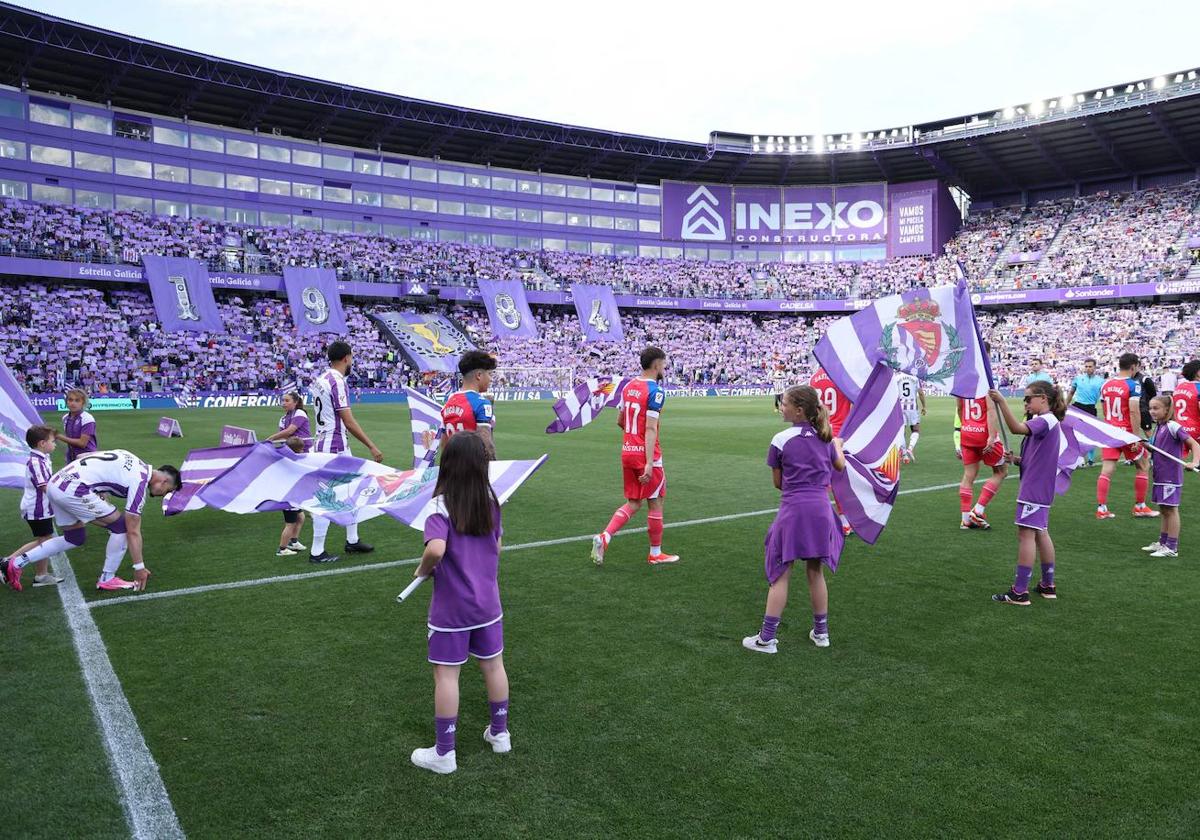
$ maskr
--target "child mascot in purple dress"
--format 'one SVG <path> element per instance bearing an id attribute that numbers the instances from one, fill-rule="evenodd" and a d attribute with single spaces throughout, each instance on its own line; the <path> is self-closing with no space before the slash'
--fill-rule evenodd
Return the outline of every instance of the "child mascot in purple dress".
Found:
<path id="1" fill-rule="evenodd" d="M 794 561 L 804 562 L 813 611 L 813 626 L 808 638 L 819 648 L 829 647 L 828 618 L 828 594 L 822 565 L 835 569 L 844 543 L 844 535 L 828 497 L 832 471 L 846 469 L 841 440 L 833 437 L 827 411 L 814 388 L 808 385 L 791 387 L 782 395 L 781 412 L 789 427 L 772 438 L 766 462 L 771 468 L 775 487 L 781 490 L 780 509 L 765 538 L 765 572 L 769 587 L 765 614 L 760 633 L 743 639 L 743 647 L 757 652 L 773 654 L 777 652 L 776 632 L 787 600 L 790 575 Z"/>
<path id="2" fill-rule="evenodd" d="M 502 531 L 500 506 L 489 482 L 489 455 L 483 439 L 477 432 L 457 432 L 443 446 L 434 498 L 438 509 L 425 520 L 425 551 L 413 577 L 432 575 L 433 589 L 428 618 L 428 661 L 434 665 L 436 745 L 414 750 L 410 759 L 415 765 L 444 775 L 456 771 L 456 734 L 459 699 L 459 671 L 471 655 L 477 659 L 484 676 L 492 719 L 482 736 L 496 754 L 511 751 L 511 740 L 507 725 L 509 685 L 502 658 L 503 643 L 502 612 L 498 584 L 498 570 Z"/>

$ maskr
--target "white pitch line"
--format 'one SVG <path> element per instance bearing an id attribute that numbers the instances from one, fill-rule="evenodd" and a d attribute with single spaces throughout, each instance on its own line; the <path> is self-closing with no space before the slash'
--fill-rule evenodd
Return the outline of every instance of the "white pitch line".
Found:
<path id="1" fill-rule="evenodd" d="M 69 560 L 62 553 L 53 557 L 54 572 L 64 579 L 58 589 L 100 733 L 117 784 L 123 810 L 133 839 L 185 838 L 155 761 L 150 752 L 109 658 L 106 647 L 81 592 Z"/>
<path id="2" fill-rule="evenodd" d="M 121 604 L 136 603 L 208 592 L 252 587 L 270 584 L 305 580 L 375 570 L 415 565 L 421 561 L 418 557 L 407 559 L 332 568 L 307 572 L 233 581 L 111 598 L 87 602 L 88 608 L 93 609 Z M 665 522 L 663 528 L 678 528 L 740 519 L 777 513 L 778 507 L 768 509 L 675 522 Z M 592 540 L 594 533 L 540 541 L 502 546 L 502 551 L 506 552 L 531 549 Z M 899 490 L 898 495 L 922 493 L 958 487 L 958 482 L 931 486 Z M 648 529 L 644 527 L 623 528 L 621 534 L 645 533 Z M 974 483 L 978 483 L 986 479 L 979 479 Z"/>

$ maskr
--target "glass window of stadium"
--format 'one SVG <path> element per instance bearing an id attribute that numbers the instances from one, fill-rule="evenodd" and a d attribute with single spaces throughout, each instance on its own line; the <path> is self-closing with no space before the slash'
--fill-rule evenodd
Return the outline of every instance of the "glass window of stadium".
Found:
<path id="1" fill-rule="evenodd" d="M 381 175 L 381 163 L 379 160 L 356 157 L 354 159 L 354 167 L 353 171 L 358 174 L 373 175 Z"/>
<path id="2" fill-rule="evenodd" d="M 639 189 L 638 194 L 638 203 L 643 206 L 660 206 L 661 202 L 661 198 L 660 194 L 656 193 L 645 192 Z"/>
<path id="3" fill-rule="evenodd" d="M 446 200 L 444 199 L 439 201 L 438 205 L 439 213 L 447 215 L 455 215 L 460 216 L 464 214 L 464 204 L 461 202 Z"/>
<path id="4" fill-rule="evenodd" d="M 508 206 L 493 206 L 492 213 L 492 218 L 497 220 L 508 221 L 515 221 L 516 215 L 516 208 Z"/>
<path id="5" fill-rule="evenodd" d="M 25 182 L 8 179 L 0 179 L 0 197 L 21 199 L 23 200 L 27 198 L 27 185 Z"/>
<path id="6" fill-rule="evenodd" d="M 231 155 L 257 159 L 258 155 L 258 144 L 255 142 L 231 138 L 227 142 L 226 147 L 227 153 Z"/>
<path id="7" fill-rule="evenodd" d="M 662 246 L 662 258 L 667 259 L 680 259 L 683 255 L 683 248 L 678 246 Z"/>
<path id="8" fill-rule="evenodd" d="M 184 130 L 165 126 L 155 125 L 153 128 L 153 142 L 160 144 L 186 148 L 188 145 L 188 132 Z"/>
<path id="9" fill-rule="evenodd" d="M 152 169 L 150 161 L 131 159 L 117 158 L 115 162 L 115 171 L 117 175 L 129 177 L 148 178 L 152 178 Z"/>
<path id="10" fill-rule="evenodd" d="M 438 171 L 438 183 L 451 186 L 463 186 L 465 181 L 465 177 L 463 172 L 442 169 Z"/>
<path id="11" fill-rule="evenodd" d="M 112 121 L 111 117 L 92 113 L 77 112 L 73 114 L 73 126 L 75 130 L 108 135 L 112 135 Z"/>
<path id="12" fill-rule="evenodd" d="M 42 184 L 33 184 L 31 193 L 33 201 L 47 203 L 70 204 L 72 201 L 72 191 L 70 188 L 54 186 Z"/>
<path id="13" fill-rule="evenodd" d="M 321 167 L 321 155 L 319 152 L 301 149 L 295 149 L 292 153 L 293 164 L 311 167 Z"/>
<path id="14" fill-rule="evenodd" d="M 216 171 L 197 169 L 193 169 L 191 175 L 191 181 L 193 185 L 223 189 L 225 186 L 225 173 Z"/>
<path id="15" fill-rule="evenodd" d="M 187 167 L 170 164 L 154 163 L 154 178 L 157 180 L 175 183 L 188 183 L 189 179 L 189 171 Z"/>
<path id="16" fill-rule="evenodd" d="M 35 163 L 57 166 L 71 166 L 71 153 L 67 149 L 34 144 L 30 146 L 30 160 Z"/>
<path id="17" fill-rule="evenodd" d="M 491 209 L 490 205 L 471 203 L 465 204 L 465 212 L 467 216 L 479 218 L 490 218 Z"/>
<path id="18" fill-rule="evenodd" d="M 540 238 L 536 237 L 530 237 L 518 236 L 516 246 L 523 249 L 538 250 L 542 249 L 542 242 Z M 493 241 L 496 245 L 496 235 L 493 235 Z"/>
<path id="19" fill-rule="evenodd" d="M 833 252 L 829 250 L 814 250 L 808 252 L 808 263 L 832 263 L 834 260 Z"/>
<path id="20" fill-rule="evenodd" d="M 570 252 L 587 254 L 590 251 L 591 243 L 587 241 L 568 240 L 567 249 Z"/>
<path id="21" fill-rule="evenodd" d="M 553 197 L 566 197 L 566 185 L 558 183 L 548 183 L 543 183 L 543 195 Z"/>
<path id="22" fill-rule="evenodd" d="M 566 225 L 566 213 L 562 211 L 545 210 L 542 215 L 544 224 Z"/>
<path id="23" fill-rule="evenodd" d="M 75 203 L 80 206 L 96 208 L 109 209 L 113 208 L 114 199 L 113 194 L 107 192 L 78 189 L 75 194 Z"/>
<path id="24" fill-rule="evenodd" d="M 31 122 L 66 128 L 70 127 L 70 111 L 64 107 L 57 107 L 39 103 L 29 102 L 29 118 Z"/>
<path id="25" fill-rule="evenodd" d="M 614 190 L 610 188 L 593 187 L 591 190 L 591 199 L 597 201 L 614 202 Z"/>
<path id="26" fill-rule="evenodd" d="M 585 200 L 590 198 L 590 190 L 587 186 L 571 185 L 567 185 L 567 197 L 573 199 L 583 199 Z"/>
<path id="27" fill-rule="evenodd" d="M 141 142 L 151 142 L 151 127 L 148 120 L 143 122 L 136 119 L 118 117 L 114 121 L 114 135 L 120 138 L 133 140 Z"/>
<path id="28" fill-rule="evenodd" d="M 193 150 L 217 153 L 224 153 L 225 149 L 224 139 L 219 136 L 193 132 L 190 139 L 191 147 Z"/>
<path id="29" fill-rule="evenodd" d="M 712 248 L 708 252 L 708 259 L 711 261 L 730 261 L 731 257 L 731 253 L 730 249 Z"/>
<path id="30" fill-rule="evenodd" d="M 437 212 L 437 201 L 433 199 L 417 197 L 413 197 L 411 201 L 412 210 L 419 212 L 432 213 Z"/>
<path id="31" fill-rule="evenodd" d="M 13 159 L 22 160 L 26 159 L 27 149 L 26 144 L 20 141 L 5 139 L 0 139 L 0 159 Z"/>
<path id="32" fill-rule="evenodd" d="M 156 199 L 154 202 L 154 214 L 161 216 L 170 216 L 182 218 L 187 218 L 189 209 L 187 204 L 171 199 Z"/>
<path id="33" fill-rule="evenodd" d="M 411 235 L 409 226 L 390 224 L 382 225 L 383 235 L 398 238 L 407 238 Z"/>
<path id="34" fill-rule="evenodd" d="M 348 233 L 353 231 L 353 224 L 352 220 L 327 218 L 324 221 L 324 229 L 326 232 L 343 233 Z"/>
<path id="35" fill-rule="evenodd" d="M 74 154 L 74 162 L 75 168 L 87 171 L 106 173 L 111 173 L 113 170 L 113 160 L 111 156 L 78 151 L 77 150 Z"/>
<path id="36" fill-rule="evenodd" d="M 612 256 L 614 252 L 614 247 L 612 243 L 600 242 L 593 242 L 591 245 L 591 251 L 593 254 L 600 255 Z"/>
<path id="37" fill-rule="evenodd" d="M 684 258 L 688 260 L 707 260 L 707 249 L 702 247 L 686 247 L 684 250 Z"/>
<path id="38" fill-rule="evenodd" d="M 353 192 L 353 203 L 357 205 L 372 206 L 376 207 L 381 206 L 382 198 L 380 192 L 355 190 Z"/>
<path id="39" fill-rule="evenodd" d="M 291 192 L 291 183 L 285 180 L 281 180 L 264 178 L 260 178 L 259 183 L 259 191 L 264 194 L 283 196 L 290 196 Z"/>
<path id="40" fill-rule="evenodd" d="M 783 257 L 783 261 L 789 263 L 802 263 L 806 261 L 806 254 L 804 251 L 792 250 L 784 250 L 782 255 Z"/>
<path id="41" fill-rule="evenodd" d="M 349 156 L 326 153 L 322 157 L 322 164 L 324 168 L 339 171 L 352 171 L 352 160 Z"/>
<path id="42" fill-rule="evenodd" d="M 491 185 L 491 176 L 483 174 L 466 173 L 465 178 L 464 185 L 469 188 L 480 189 L 490 189 Z"/>
<path id="43" fill-rule="evenodd" d="M 205 218 L 217 221 L 223 221 L 225 214 L 225 209 L 221 206 L 193 203 L 191 206 L 191 214 L 193 218 Z"/>
<path id="44" fill-rule="evenodd" d="M 352 199 L 352 190 L 349 188 L 337 187 L 326 185 L 323 190 L 325 200 L 329 202 L 346 203 L 350 203 Z"/>
<path id="45" fill-rule="evenodd" d="M 148 197 L 117 194 L 116 199 L 116 209 L 121 210 L 132 210 L 147 213 L 153 213 L 153 201 Z"/>
<path id="46" fill-rule="evenodd" d="M 298 182 L 293 182 L 292 191 L 293 197 L 311 200 L 321 200 L 322 194 L 322 189 L 320 185 Z"/>
<path id="47" fill-rule="evenodd" d="M 226 217 L 227 221 L 237 224 L 254 225 L 259 224 L 259 212 L 251 209 L 237 208 L 228 208 Z M 262 211 L 262 224 L 269 225 L 288 226 L 289 220 L 288 214 Z"/>
<path id="48" fill-rule="evenodd" d="M 410 205 L 410 197 L 407 195 L 384 193 L 382 199 L 384 207 L 396 209 L 409 209 Z"/>
<path id="49" fill-rule="evenodd" d="M 541 219 L 541 214 L 539 210 L 535 209 L 518 208 L 518 221 L 525 223 L 540 223 Z"/>
<path id="50" fill-rule="evenodd" d="M 24 107 L 22 102 L 18 100 L 0 97 L 0 117 L 19 119 L 24 118 Z"/>
<path id="51" fill-rule="evenodd" d="M 656 219 L 638 219 L 638 227 L 640 232 L 653 233 L 659 233 L 661 226 L 660 220 Z"/>
<path id="52" fill-rule="evenodd" d="M 465 241 L 465 235 L 463 231 L 441 229 L 438 233 L 438 240 L 442 242 L 450 242 L 461 243 Z"/>
<path id="53" fill-rule="evenodd" d="M 645 258 L 650 258 L 657 259 L 662 257 L 662 250 L 660 246 L 644 245 L 640 245 L 638 248 L 638 256 Z"/>
<path id="54" fill-rule="evenodd" d="M 614 194 L 615 202 L 619 204 L 636 204 L 637 200 L 636 192 L 632 190 L 615 189 Z"/>
<path id="55" fill-rule="evenodd" d="M 503 234 L 492 234 L 492 245 L 496 247 L 514 248 L 518 246 L 518 242 L 517 238 L 511 235 Z M 519 246 L 521 247 L 530 247 L 528 246 Z"/>
<path id="56" fill-rule="evenodd" d="M 614 226 L 614 220 L 612 216 L 594 215 L 591 218 L 591 225 L 593 228 L 604 229 L 612 229 Z"/>
<path id="57" fill-rule="evenodd" d="M 260 160 L 274 162 L 287 163 L 291 163 L 291 150 L 287 147 L 264 144 L 260 144 L 259 155 Z"/>
<path id="58" fill-rule="evenodd" d="M 254 176 L 229 173 L 227 176 L 227 189 L 251 192 L 258 192 L 258 178 Z"/>
<path id="59" fill-rule="evenodd" d="M 492 190 L 516 192 L 516 180 L 513 178 L 497 176 L 492 176 Z"/>
<path id="60" fill-rule="evenodd" d="M 581 226 L 585 227 L 590 225 L 590 219 L 589 215 L 576 213 L 567 213 L 567 226 Z"/>
<path id="61" fill-rule="evenodd" d="M 537 195 L 541 193 L 541 186 L 540 182 L 530 180 L 522 179 L 518 181 L 518 192 L 533 195 Z"/>
<path id="62" fill-rule="evenodd" d="M 617 244 L 615 247 L 615 254 L 619 257 L 633 257 L 637 256 L 637 249 L 635 245 L 621 244 Z"/>
<path id="63" fill-rule="evenodd" d="M 410 168 L 408 164 L 389 162 L 385 161 L 383 164 L 383 176 L 392 178 L 407 179 L 410 177 Z"/>
<path id="64" fill-rule="evenodd" d="M 379 235 L 380 231 L 380 223 L 361 221 L 356 221 L 354 224 L 354 233 L 362 235 Z"/>
<path id="65" fill-rule="evenodd" d="M 303 229 L 310 230 L 321 230 L 321 219 L 318 217 L 300 214 L 295 214 L 292 218 L 293 226 Z"/>
<path id="66" fill-rule="evenodd" d="M 615 229 L 625 231 L 632 231 L 636 230 L 636 220 L 632 218 L 622 217 L 615 217 L 614 222 Z"/>
<path id="67" fill-rule="evenodd" d="M 758 252 L 755 250 L 738 250 L 733 252 L 733 257 L 734 261 L 741 262 L 753 263 L 758 261 Z"/>
<path id="68" fill-rule="evenodd" d="M 557 238 L 543 238 L 543 249 L 547 251 L 566 251 L 566 240 Z"/>
<path id="69" fill-rule="evenodd" d="M 411 229 L 411 238 L 415 240 L 426 241 L 433 241 L 436 237 L 436 230 L 426 227 L 416 227 Z"/>
<path id="70" fill-rule="evenodd" d="M 469 232 L 466 235 L 466 243 L 472 245 L 486 246 L 491 244 L 490 240 L 491 238 L 487 233 Z"/>
<path id="71" fill-rule="evenodd" d="M 437 178 L 437 171 L 431 168 L 413 165 L 410 170 L 412 180 L 428 183 L 435 183 Z"/>

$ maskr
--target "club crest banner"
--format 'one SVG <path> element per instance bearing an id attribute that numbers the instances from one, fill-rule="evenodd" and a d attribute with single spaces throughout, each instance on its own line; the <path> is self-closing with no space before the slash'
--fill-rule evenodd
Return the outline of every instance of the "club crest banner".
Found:
<path id="1" fill-rule="evenodd" d="M 478 284 L 487 311 L 494 336 L 532 338 L 537 336 L 537 327 L 526 299 L 524 288 L 519 281 L 512 280 L 500 281 L 479 279 Z"/>
<path id="2" fill-rule="evenodd" d="M 348 331 L 338 289 L 335 272 L 331 269 L 284 267 L 283 279 L 295 326 L 300 335 L 327 333 L 346 335 Z"/>
<path id="3" fill-rule="evenodd" d="M 198 260 L 184 258 L 147 255 L 142 257 L 145 276 L 149 284 L 158 319 L 165 333 L 183 331 L 221 333 L 226 332 L 215 301 L 206 266 Z"/>
<path id="4" fill-rule="evenodd" d="M 606 286 L 579 284 L 572 287 L 572 295 L 584 337 L 590 341 L 623 342 L 623 332 L 618 307 L 611 287 Z"/>
<path id="5" fill-rule="evenodd" d="M 390 311 L 370 314 L 370 318 L 380 327 L 384 333 L 405 355 L 419 371 L 455 372 L 462 353 L 477 348 L 463 330 L 444 316 L 426 313 Z"/>

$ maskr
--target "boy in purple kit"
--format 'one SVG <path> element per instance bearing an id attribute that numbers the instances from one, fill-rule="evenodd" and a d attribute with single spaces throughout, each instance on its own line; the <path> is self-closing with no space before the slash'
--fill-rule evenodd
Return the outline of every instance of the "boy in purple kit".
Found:
<path id="1" fill-rule="evenodd" d="M 769 585 L 765 615 L 760 633 L 743 639 L 743 647 L 753 651 L 772 654 L 777 652 L 776 632 L 788 595 L 788 586 L 793 563 L 798 560 L 804 562 L 813 610 L 813 625 L 808 638 L 819 648 L 829 647 L 828 618 L 828 594 L 822 565 L 836 566 L 845 538 L 828 497 L 832 471 L 846 469 L 840 439 L 833 437 L 828 413 L 815 388 L 806 385 L 789 388 L 782 397 L 781 412 L 791 427 L 773 437 L 766 461 L 772 469 L 774 486 L 782 491 L 779 512 L 769 529 L 765 541 L 765 572 Z"/>
<path id="2" fill-rule="evenodd" d="M 26 465 L 25 488 L 20 504 L 21 517 L 26 520 L 33 536 L 33 540 L 15 551 L 5 562 L 37 547 L 54 536 L 54 511 L 47 496 L 47 485 L 52 474 L 51 455 L 56 445 L 56 432 L 49 427 L 39 425 L 30 427 L 26 432 L 26 442 L 32 451 Z M 44 558 L 38 561 L 33 586 L 38 587 L 62 583 L 62 579 L 49 573 L 48 560 Z"/>
<path id="3" fill-rule="evenodd" d="M 1059 423 L 1065 414 L 1066 406 L 1060 390 L 1048 381 L 1033 381 L 1025 388 L 1024 402 L 1029 420 L 1018 420 L 1000 393 L 994 389 L 988 392 L 1012 434 L 1027 436 L 1022 443 L 1019 463 L 1021 467 L 1015 524 L 1018 528 L 1018 561 L 1013 586 L 1006 592 L 991 596 L 994 602 L 1022 606 L 1030 606 L 1029 584 L 1035 559 L 1040 557 L 1042 574 L 1035 590 L 1045 599 L 1055 599 L 1055 548 L 1048 532 L 1049 511 L 1055 497 L 1062 430 Z"/>
<path id="4" fill-rule="evenodd" d="M 1153 557 L 1177 557 L 1181 523 L 1179 511 L 1185 465 L 1154 452 L 1152 456 L 1152 501 L 1159 506 L 1162 516 L 1161 532 L 1158 542 L 1143 548 Z M 1200 444 L 1178 423 L 1172 419 L 1173 411 L 1172 396 L 1160 395 L 1150 400 L 1150 415 L 1157 425 L 1153 445 L 1159 450 L 1181 458 L 1186 449 L 1191 455 L 1191 460 L 1186 469 L 1195 469 L 1200 460 Z"/>
<path id="5" fill-rule="evenodd" d="M 74 388 L 67 391 L 65 396 L 68 412 L 63 418 L 64 431 L 58 434 L 58 438 L 67 444 L 67 464 L 71 463 L 84 455 L 98 450 L 98 442 L 95 419 L 85 408 L 88 400 L 88 394 L 81 389 Z"/>
<path id="6" fill-rule="evenodd" d="M 497 754 L 511 751 L 511 740 L 507 725 L 509 686 L 502 658 L 503 642 L 502 613 L 498 585 L 498 564 L 502 532 L 500 507 L 488 480 L 489 452 L 479 432 L 461 431 L 454 434 L 443 446 L 435 495 L 437 510 L 425 520 L 425 552 L 413 577 L 433 575 L 433 592 L 429 612 L 428 660 L 434 665 L 436 745 L 414 750 L 410 759 L 415 765 L 444 775 L 456 771 L 455 737 L 459 702 L 459 671 L 471 655 L 477 659 L 484 676 L 492 718 L 482 737 Z"/>

